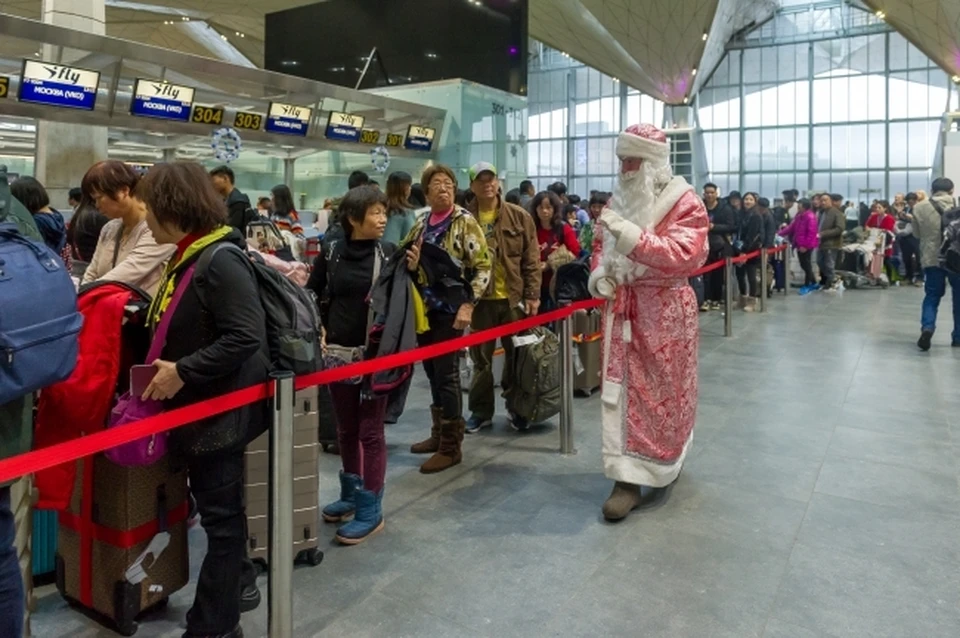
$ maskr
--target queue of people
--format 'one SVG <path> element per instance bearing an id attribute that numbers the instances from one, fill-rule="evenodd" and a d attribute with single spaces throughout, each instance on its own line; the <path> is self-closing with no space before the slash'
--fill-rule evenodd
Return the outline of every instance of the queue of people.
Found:
<path id="1" fill-rule="evenodd" d="M 805 276 L 801 294 L 834 286 L 835 259 L 847 221 L 840 196 L 821 194 L 806 199 L 789 190 L 778 208 L 755 192 L 721 197 L 716 185 L 706 184 L 701 204 L 684 180 L 668 175 L 663 133 L 652 127 L 636 127 L 621 135 L 623 175 L 643 177 L 631 191 L 629 179 L 617 187 L 623 216 L 610 210 L 609 193 L 594 192 L 584 201 L 556 182 L 540 193 L 526 180 L 509 202 L 494 166 L 483 161 L 470 168 L 468 197 L 451 168 L 437 164 L 427 167 L 417 184 L 404 172 L 390 174 L 384 194 L 360 170 L 351 175 L 348 192 L 339 198 L 307 284 L 316 297 L 324 356 L 382 357 L 377 322 L 400 322 L 414 335 L 404 348 L 444 343 L 469 331 L 498 327 L 553 307 L 552 281 L 561 265 L 592 256 L 590 290 L 599 297 L 616 298 L 616 288 L 628 290 L 644 313 L 643 296 L 674 290 L 702 263 L 773 246 L 780 236 L 794 245 Z M 73 222 L 67 228 L 37 181 L 22 177 L 14 193 L 31 214 L 40 238 L 55 252 L 87 263 L 80 283 L 121 282 L 145 291 L 152 300 L 146 317 L 150 331 L 166 335 L 143 397 L 172 409 L 266 381 L 273 365 L 261 306 L 256 273 L 246 254 L 246 226 L 267 211 L 272 220 L 292 233 L 302 232 L 289 188 L 278 185 L 255 209 L 226 166 L 208 172 L 193 162 L 159 164 L 142 176 L 120 161 L 95 163 L 83 178 Z M 245 447 L 270 426 L 269 406 L 261 401 L 176 430 L 170 436 L 170 454 L 183 461 L 208 543 L 185 637 L 241 638 L 240 614 L 256 607 L 260 598 L 246 553 L 246 518 L 243 492 Z M 616 483 L 602 511 L 608 520 L 620 520 L 646 500 L 662 498 L 678 478 L 692 430 L 696 391 L 696 347 L 687 347 L 665 369 L 651 357 L 611 362 L 618 374 L 634 374 L 634 364 L 653 376 L 670 373 L 679 402 L 667 421 L 651 397 L 618 395 L 605 409 L 603 428 L 611 433 L 625 426 L 617 415 L 630 406 L 626 427 L 635 430 L 651 427 L 638 414 L 659 420 L 657 440 L 633 437 L 625 449 L 604 445 L 605 470 Z M 400 418 L 410 379 L 388 391 L 375 391 L 368 377 L 331 384 L 341 464 L 339 498 L 321 508 L 323 521 L 339 525 L 334 538 L 344 545 L 357 545 L 383 529 L 387 454 L 385 424 Z M 429 455 L 419 470 L 425 474 L 441 473 L 463 462 L 465 433 L 477 434 L 495 424 L 494 342 L 469 349 L 474 373 L 464 407 L 458 352 L 424 361 L 431 396 L 429 437 L 411 447 L 412 454 Z M 929 350 L 945 285 L 960 286 L 960 275 L 942 266 L 941 226 L 956 217 L 950 180 L 937 180 L 931 198 L 877 202 L 864 226 L 911 239 L 903 252 L 917 255 L 926 285 L 920 349 Z M 400 317 L 378 317 L 373 309 L 374 291 L 386 272 L 411 296 Z M 670 296 L 683 325 L 673 327 L 677 343 L 695 343 L 697 307 L 688 290 Z M 758 297 L 758 259 L 749 259 L 736 272 L 744 311 L 752 311 Z M 719 308 L 725 283 L 722 270 L 707 279 L 701 312 Z M 9 491 L 0 488 L 0 551 L 8 546 Z M 501 390 L 512 386 L 514 345 L 506 338 Z M 533 426 L 507 403 L 507 422 L 518 432 Z M 953 346 L 960 345 L 960 296 L 955 294 Z M 655 202 L 666 202 L 660 219 L 645 219 Z M 663 237 L 644 227 L 663 224 Z M 623 314 L 616 320 L 627 325 L 637 319 Z M 886 266 L 893 277 L 892 244 Z M 813 266 L 815 252 L 821 276 L 817 281 Z"/>

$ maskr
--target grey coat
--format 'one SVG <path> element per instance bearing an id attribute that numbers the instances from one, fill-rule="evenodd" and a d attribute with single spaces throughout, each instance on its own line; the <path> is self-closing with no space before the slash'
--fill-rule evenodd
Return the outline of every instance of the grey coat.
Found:
<path id="1" fill-rule="evenodd" d="M 944 213 L 954 207 L 953 196 L 945 192 L 938 192 L 933 195 L 931 199 L 918 203 L 914 208 L 913 235 L 918 238 L 920 245 L 920 255 L 921 267 L 926 268 L 939 266 L 939 255 L 943 237 L 942 218 L 941 213 L 931 200 L 934 200 Z"/>

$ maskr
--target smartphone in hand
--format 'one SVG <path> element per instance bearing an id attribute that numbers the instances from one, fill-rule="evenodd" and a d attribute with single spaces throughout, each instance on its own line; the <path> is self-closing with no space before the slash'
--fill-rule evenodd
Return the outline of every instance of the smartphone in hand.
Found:
<path id="1" fill-rule="evenodd" d="M 130 395 L 134 397 L 141 397 L 150 383 L 153 379 L 157 372 L 157 368 L 152 365 L 133 365 L 130 370 Z"/>

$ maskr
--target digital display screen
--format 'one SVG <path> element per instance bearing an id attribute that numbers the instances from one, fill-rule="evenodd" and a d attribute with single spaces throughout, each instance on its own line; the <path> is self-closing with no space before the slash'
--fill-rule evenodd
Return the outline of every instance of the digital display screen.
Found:
<path id="1" fill-rule="evenodd" d="M 194 97 L 194 88 L 181 86 L 163 82 L 138 79 L 135 84 L 131 109 L 131 114 L 138 116 L 186 122 L 190 120 L 191 111 Z"/>
<path id="2" fill-rule="evenodd" d="M 312 113 L 312 108 L 278 103 L 271 103 L 267 118 L 265 129 L 268 132 L 289 135 L 306 136 Z"/>
<path id="3" fill-rule="evenodd" d="M 20 85 L 18 99 L 22 102 L 85 110 L 93 110 L 95 106 L 100 76 L 99 72 L 73 67 L 31 60 L 24 60 L 22 79 Z"/>

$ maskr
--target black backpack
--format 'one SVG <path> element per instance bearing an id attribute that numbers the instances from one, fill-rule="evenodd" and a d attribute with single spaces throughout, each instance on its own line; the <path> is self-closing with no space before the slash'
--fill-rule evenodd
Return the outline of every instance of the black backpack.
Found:
<path id="1" fill-rule="evenodd" d="M 320 342 L 320 323 L 316 302 L 311 292 L 298 286 L 256 257 L 229 242 L 221 242 L 211 249 L 204 251 L 197 263 L 196 276 L 202 276 L 215 254 L 221 250 L 230 249 L 238 251 L 250 261 L 258 285 L 260 300 L 266 316 L 266 332 L 273 369 L 290 371 L 297 375 L 309 374 L 321 370 L 322 358 Z"/>
<path id="2" fill-rule="evenodd" d="M 590 274 L 589 256 L 563 265 L 558 268 L 555 274 L 555 289 L 554 296 L 557 302 L 574 302 L 592 298 L 588 286 Z"/>

